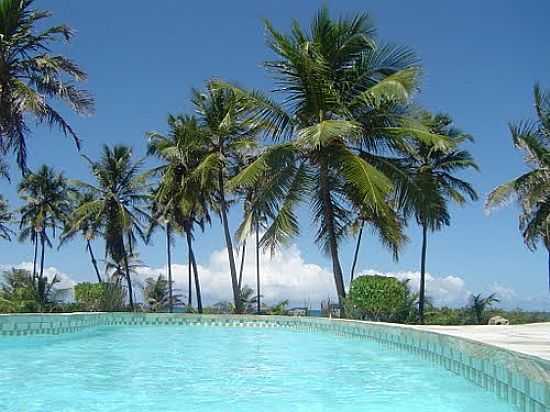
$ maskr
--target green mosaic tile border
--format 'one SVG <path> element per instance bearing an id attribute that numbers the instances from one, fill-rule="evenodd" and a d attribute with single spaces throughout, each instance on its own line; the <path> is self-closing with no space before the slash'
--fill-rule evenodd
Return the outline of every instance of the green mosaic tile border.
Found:
<path id="1" fill-rule="evenodd" d="M 550 362 L 542 359 L 463 339 L 433 332 L 423 331 L 400 325 L 319 318 L 275 316 L 235 315 L 214 315 L 151 313 L 73 313 L 75 314 L 0 315 L 0 336 L 55 335 L 78 332 L 87 329 L 104 326 L 176 325 L 190 327 L 195 326 L 273 328 L 291 329 L 297 332 L 328 333 L 355 339 L 366 339 L 380 343 L 388 350 L 398 350 L 412 353 L 421 358 L 455 373 L 498 396 L 523 412 L 550 412 Z"/>

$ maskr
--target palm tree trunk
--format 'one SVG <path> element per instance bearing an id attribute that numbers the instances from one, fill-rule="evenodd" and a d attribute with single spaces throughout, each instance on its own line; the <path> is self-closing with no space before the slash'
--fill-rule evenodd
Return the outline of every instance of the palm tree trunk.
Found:
<path id="1" fill-rule="evenodd" d="M 226 246 L 228 253 L 233 296 L 236 313 L 242 313 L 243 309 L 240 297 L 240 290 L 238 282 L 233 248 L 227 215 L 224 188 L 223 170 L 220 167 L 218 178 L 220 197 L 220 203 L 221 212 L 220 210 L 224 232 Z"/>
<path id="2" fill-rule="evenodd" d="M 173 288 L 172 279 L 171 256 L 171 227 L 170 223 L 166 223 L 166 236 L 167 258 L 168 281 L 169 291 L 169 312 L 172 313 L 173 311 Z"/>
<path id="3" fill-rule="evenodd" d="M 201 295 L 200 284 L 198 275 L 198 271 L 195 257 L 192 246 L 192 238 L 190 233 L 186 232 L 188 246 L 190 258 L 192 265 L 194 276 L 195 287 L 197 300 L 197 307 L 198 313 L 203 313 L 202 299 Z"/>
<path id="4" fill-rule="evenodd" d="M 351 287 L 351 283 L 353 282 L 355 270 L 358 258 L 362 236 L 363 231 L 365 222 L 362 220 L 360 229 L 358 234 L 356 246 L 354 253 L 354 256 L 351 269 L 350 280 L 350 289 Z"/>
<path id="5" fill-rule="evenodd" d="M 36 265 L 37 265 L 38 245 L 38 239 L 37 234 L 35 234 L 34 243 L 34 248 L 33 267 L 33 281 L 36 279 L 37 275 Z"/>
<path id="6" fill-rule="evenodd" d="M 425 273 L 426 261 L 427 239 L 427 228 L 426 224 L 422 224 L 422 240 L 421 263 L 420 279 L 419 294 L 419 321 L 422 325 L 424 322 L 424 315 L 425 293 Z"/>
<path id="7" fill-rule="evenodd" d="M 245 259 L 246 247 L 246 238 L 243 242 L 242 248 L 241 261 L 239 275 L 239 282 L 238 280 L 239 289 L 241 289 L 242 285 L 243 272 L 244 268 Z"/>
<path id="8" fill-rule="evenodd" d="M 133 291 L 129 268 L 128 257 L 126 250 L 124 246 L 122 246 L 123 250 L 123 257 L 127 283 L 129 298 L 129 303 L 131 311 L 135 311 L 134 310 Z M 123 239 L 120 240 L 123 242 Z"/>
<path id="9" fill-rule="evenodd" d="M 340 311 L 342 311 L 344 306 L 345 292 L 343 276 L 338 254 L 338 246 L 334 223 L 334 214 L 330 190 L 328 186 L 328 167 L 326 163 L 326 159 L 321 158 L 320 165 L 320 193 L 323 206 L 323 211 L 329 239 L 329 248 L 332 262 L 334 279 L 340 307 Z"/>
<path id="10" fill-rule="evenodd" d="M 96 261 L 91 245 L 89 238 L 86 241 L 86 247 L 89 253 L 93 267 L 94 267 L 98 280 L 99 283 L 102 283 L 102 279 L 97 265 L 97 261 Z"/>
<path id="11" fill-rule="evenodd" d="M 188 307 L 192 307 L 192 256 L 191 251 L 188 246 Z"/>
<path id="12" fill-rule="evenodd" d="M 41 233 L 41 238 L 40 236 L 41 242 L 41 253 L 40 272 L 39 279 L 42 279 L 43 277 L 44 266 L 45 256 L 45 234 L 43 233 Z"/>
<path id="13" fill-rule="evenodd" d="M 260 314 L 261 312 L 261 305 L 260 282 L 260 252 L 259 229 L 259 225 L 257 222 L 255 230 L 256 234 L 256 271 L 257 293 L 257 313 Z"/>

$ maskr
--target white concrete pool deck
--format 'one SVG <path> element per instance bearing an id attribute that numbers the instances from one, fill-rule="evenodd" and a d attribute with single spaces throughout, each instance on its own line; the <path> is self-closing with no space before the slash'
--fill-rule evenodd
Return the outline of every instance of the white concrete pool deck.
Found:
<path id="1" fill-rule="evenodd" d="M 435 332 L 477 341 L 517 352 L 550 360 L 550 323 L 535 323 L 533 324 L 500 326 L 494 325 L 444 326 L 436 326 L 432 325 L 422 326 L 410 326 L 411 328 Z"/>

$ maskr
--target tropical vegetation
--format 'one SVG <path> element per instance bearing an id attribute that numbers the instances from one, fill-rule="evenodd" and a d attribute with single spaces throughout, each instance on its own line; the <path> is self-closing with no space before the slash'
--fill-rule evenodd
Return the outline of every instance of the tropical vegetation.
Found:
<path id="1" fill-rule="evenodd" d="M 106 144 L 97 158 L 81 155 L 90 172 L 88 178 L 72 179 L 46 165 L 32 171 L 26 163 L 30 119 L 58 127 L 78 143 L 78 136 L 52 102 L 64 102 L 74 113 L 90 114 L 95 104 L 90 94 L 77 86 L 87 75 L 73 60 L 50 52 L 58 39 L 70 40 L 73 32 L 64 25 L 45 27 L 49 13 L 34 9 L 33 0 L 0 0 L 0 177 L 8 177 L 10 154 L 14 152 L 23 175 L 17 189 L 21 205 L 13 210 L 0 195 L 0 239 L 6 243 L 15 237 L 32 245 L 33 271 L 18 269 L 6 270 L 0 296 L 1 311 L 98 310 L 129 310 L 221 312 L 287 314 L 288 300 L 268 306 L 263 296 L 262 262 L 301 234 L 304 224 L 297 210 L 308 210 L 316 231 L 315 242 L 330 260 L 337 299 L 342 315 L 378 321 L 433 323 L 435 319 L 469 323 L 483 323 L 497 296 L 472 295 L 470 304 L 463 310 L 433 307 L 426 287 L 428 234 L 450 225 L 452 206 L 478 199 L 467 173 L 479 169 L 467 146 L 474 143 L 472 137 L 456 127 L 450 115 L 429 112 L 417 104 L 422 66 L 413 50 L 381 41 L 367 13 L 334 19 L 326 7 L 320 9 L 306 28 L 294 21 L 289 32 L 280 31 L 269 21 L 264 22 L 271 58 L 262 65 L 274 83 L 270 93 L 253 90 L 216 78 L 193 90 L 188 113 L 169 113 L 167 124 L 145 134 L 148 159 L 136 156 L 137 148 L 118 144 Z M 550 251 L 548 192 L 548 138 L 550 134 L 550 97 L 537 85 L 534 92 L 537 121 L 510 125 L 514 144 L 526 152 L 530 171 L 490 193 L 487 208 L 516 197 L 521 207 L 520 227 L 527 245 L 533 249 L 541 242 Z M 356 275 L 362 239 L 369 228 L 397 261 L 408 240 L 408 224 L 412 221 L 420 227 L 422 238 L 419 286 L 389 277 Z M 203 300 L 204 290 L 195 242 L 217 217 L 227 255 L 231 300 L 207 307 Z M 76 240 L 85 248 L 96 281 L 76 284 L 73 306 L 61 301 L 58 278 L 45 272 L 46 250 Z M 137 250 L 153 242 L 155 231 L 163 233 L 167 272 L 146 276 Z M 177 292 L 174 260 L 184 253 L 187 261 L 187 291 Z M 252 285 L 245 276 L 245 259 L 253 245 L 256 275 Z M 346 241 L 355 245 L 351 261 L 344 262 L 342 250 Z"/>
<path id="2" fill-rule="evenodd" d="M 486 206 L 489 210 L 507 203 L 512 200 L 517 200 L 521 209 L 519 220 L 519 227 L 525 243 L 529 249 L 534 250 L 541 244 L 546 248 L 548 259 L 548 280 L 550 289 L 550 141 L 550 93 L 542 89 L 540 85 L 536 84 L 533 91 L 535 110 L 537 116 L 536 120 L 511 123 L 509 127 L 514 146 L 524 153 L 524 159 L 530 170 L 514 179 L 499 186 L 490 193 L 487 199 Z"/>
<path id="3" fill-rule="evenodd" d="M 74 61 L 62 55 L 51 53 L 52 47 L 61 40 L 70 41 L 74 34 L 73 30 L 65 25 L 45 26 L 45 20 L 51 16 L 51 12 L 34 9 L 34 0 L 1 0 L 0 6 L 0 150 L 5 155 L 11 152 L 16 154 L 17 163 L 23 172 L 27 171 L 28 136 L 30 132 L 29 120 L 32 119 L 40 123 L 60 128 L 63 133 L 73 139 L 80 148 L 80 140 L 76 132 L 53 103 L 59 101 L 76 113 L 86 115 L 93 113 L 94 100 L 90 93 L 78 87 L 78 83 L 86 80 L 87 74 Z"/>

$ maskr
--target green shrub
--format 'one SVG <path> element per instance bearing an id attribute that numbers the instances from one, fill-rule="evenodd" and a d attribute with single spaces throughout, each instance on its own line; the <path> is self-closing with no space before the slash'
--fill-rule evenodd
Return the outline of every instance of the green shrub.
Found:
<path id="1" fill-rule="evenodd" d="M 462 308 L 455 308 L 443 307 L 439 308 L 433 307 L 428 307 L 425 314 L 425 324 L 442 325 L 462 325 L 470 323 L 470 314 L 466 309 Z"/>
<path id="2" fill-rule="evenodd" d="M 352 282 L 350 292 L 346 301 L 345 310 L 347 316 L 367 320 L 394 322 L 407 322 L 414 319 L 414 315 L 416 296 L 410 292 L 407 283 L 392 277 L 375 275 L 373 276 L 361 276 L 357 278 Z"/>
<path id="3" fill-rule="evenodd" d="M 118 311 L 124 309 L 124 291 L 118 283 L 107 282 L 99 283 L 83 282 L 78 284 L 74 287 L 76 303 L 81 307 L 83 311 Z"/>

